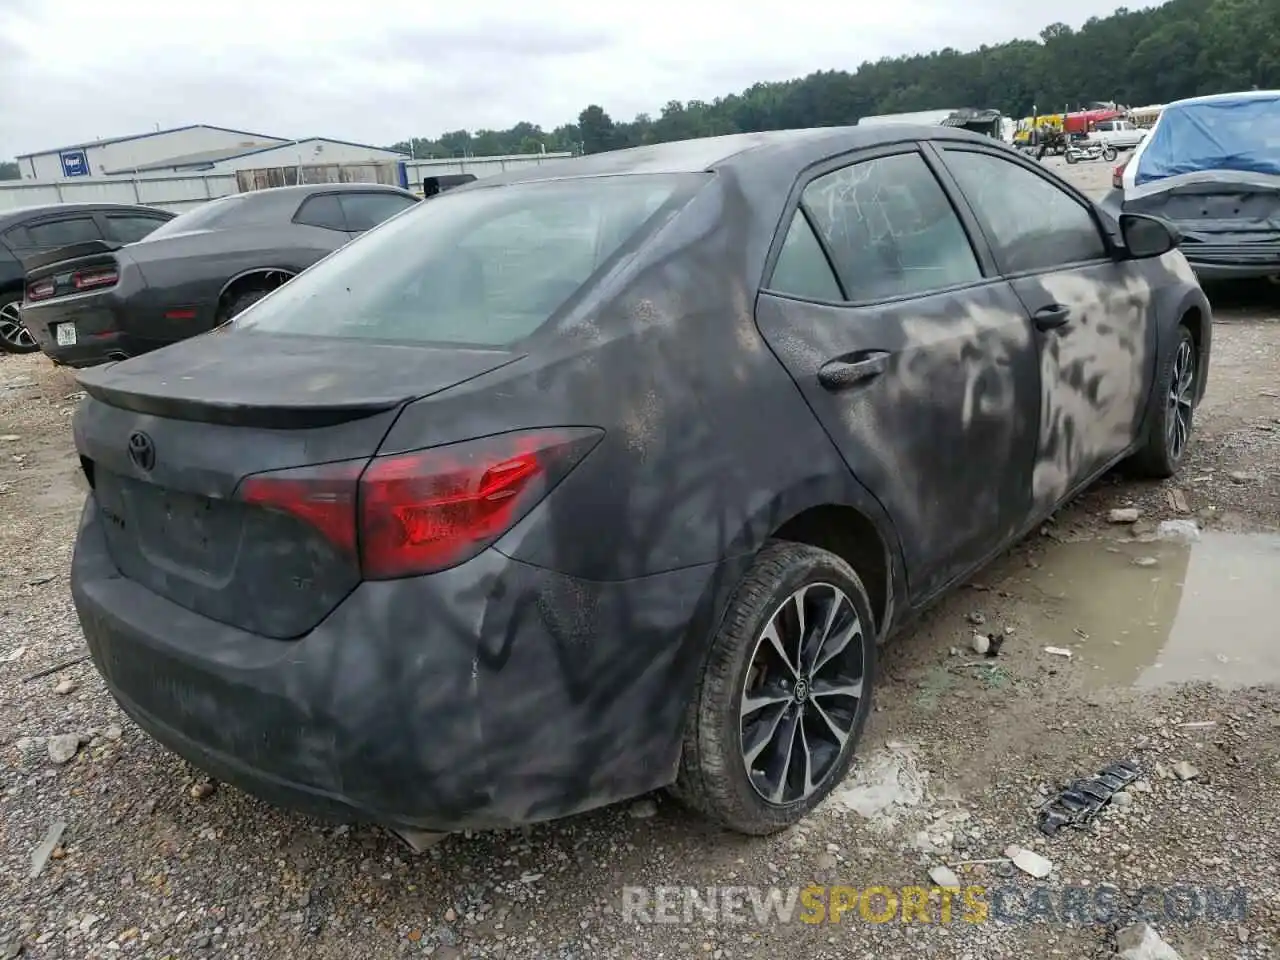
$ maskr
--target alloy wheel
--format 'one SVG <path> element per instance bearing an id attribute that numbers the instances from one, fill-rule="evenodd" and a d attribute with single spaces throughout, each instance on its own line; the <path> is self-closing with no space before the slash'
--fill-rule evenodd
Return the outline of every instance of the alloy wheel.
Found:
<path id="1" fill-rule="evenodd" d="M 865 628 L 854 606 L 844 591 L 829 583 L 812 583 L 797 589 L 777 608 L 756 640 L 741 696 L 740 729 L 742 756 L 753 789 L 768 803 L 783 807 L 803 800 L 816 792 L 839 762 L 855 727 L 863 696 Z"/>
<path id="2" fill-rule="evenodd" d="M 1191 427 L 1195 378 L 1195 353 L 1192 341 L 1185 339 L 1180 342 L 1174 361 L 1168 398 L 1168 414 L 1166 422 L 1166 442 L 1170 459 L 1175 462 L 1180 459 L 1187 446 Z"/>
<path id="3" fill-rule="evenodd" d="M 20 309 L 18 300 L 0 305 L 0 340 L 8 347 L 23 351 L 31 351 L 36 345 L 34 338 L 21 322 Z"/>

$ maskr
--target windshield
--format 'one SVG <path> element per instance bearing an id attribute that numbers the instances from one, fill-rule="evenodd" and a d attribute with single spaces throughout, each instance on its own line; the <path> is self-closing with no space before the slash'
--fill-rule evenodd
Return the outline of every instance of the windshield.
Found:
<path id="1" fill-rule="evenodd" d="M 233 325 L 236 329 L 289 334 L 415 342 L 503 346 L 522 339 L 540 327 L 635 235 L 689 197 L 704 177 L 634 175 L 517 184 L 444 193 L 391 220 L 338 251 L 241 315 Z"/>
<path id="2" fill-rule="evenodd" d="M 1222 171 L 1280 176 L 1280 94 L 1272 96 L 1244 97 L 1237 99 L 1201 101 L 1171 106 L 1165 110 L 1139 157 L 1135 178 L 1136 185 L 1175 176 L 1205 171 Z"/>

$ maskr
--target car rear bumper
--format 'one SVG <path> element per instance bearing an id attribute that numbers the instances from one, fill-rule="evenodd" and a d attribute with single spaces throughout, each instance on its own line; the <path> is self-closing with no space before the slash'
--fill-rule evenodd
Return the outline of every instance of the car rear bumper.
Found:
<path id="1" fill-rule="evenodd" d="M 313 632 L 295 641 L 269 640 L 199 616 L 122 577 L 111 559 L 92 493 L 85 506 L 72 566 L 72 592 L 93 660 L 122 708 L 154 738 L 198 767 L 269 802 L 320 817 L 426 830 L 502 827 L 560 817 L 643 793 L 674 780 L 688 696 L 702 659 L 716 567 L 699 567 L 627 582 L 597 583 L 568 578 L 488 550 L 471 562 L 427 578 L 362 584 Z"/>
<path id="2" fill-rule="evenodd" d="M 1213 280 L 1252 279 L 1280 275 L 1280 242 L 1231 244 L 1225 243 L 1185 242 L 1179 247 L 1200 281 Z"/>

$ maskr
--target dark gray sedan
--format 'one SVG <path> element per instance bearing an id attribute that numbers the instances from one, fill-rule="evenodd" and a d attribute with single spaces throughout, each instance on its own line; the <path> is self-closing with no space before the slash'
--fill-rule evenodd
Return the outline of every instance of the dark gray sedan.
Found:
<path id="1" fill-rule="evenodd" d="M 205 331 L 229 319 L 353 238 L 420 201 L 413 194 L 395 187 L 373 184 L 329 184 L 261 190 L 220 198 L 174 218 L 142 240 L 123 247 L 117 243 L 90 240 L 24 258 L 26 288 L 22 319 L 41 349 L 56 362 L 78 367 L 138 355 Z"/>
<path id="2" fill-rule="evenodd" d="M 1105 223 L 1091 203 L 1043 168 L 986 137 L 938 127 L 883 126 L 773 132 L 642 147 L 503 174 L 443 194 L 344 247 L 218 331 L 145 356 L 83 372 L 74 435 L 89 484 L 70 580 L 93 660 L 123 709 L 158 740 L 216 776 L 282 805 L 385 824 L 405 834 L 543 821 L 666 787 L 717 822 L 744 833 L 769 834 L 801 819 L 846 776 L 871 705 L 879 643 L 1118 462 L 1160 478 L 1179 469 L 1208 370 L 1212 329 L 1209 304 L 1163 221 L 1136 215 Z"/>

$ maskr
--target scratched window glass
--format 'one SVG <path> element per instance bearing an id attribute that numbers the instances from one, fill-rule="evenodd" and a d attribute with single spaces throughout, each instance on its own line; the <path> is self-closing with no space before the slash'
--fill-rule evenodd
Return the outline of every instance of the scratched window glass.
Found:
<path id="1" fill-rule="evenodd" d="M 805 189 L 803 201 L 828 246 L 852 301 L 869 301 L 925 293 L 981 279 L 981 270 L 959 219 L 934 175 L 919 154 L 911 153 L 856 163 L 817 179 Z"/>
<path id="2" fill-rule="evenodd" d="M 946 161 L 991 241 L 1004 271 L 1008 273 L 1053 269 L 1107 257 L 1107 249 L 1097 226 L 1087 210 L 1073 197 L 1045 179 L 1011 161 L 983 153 L 947 150 Z"/>

